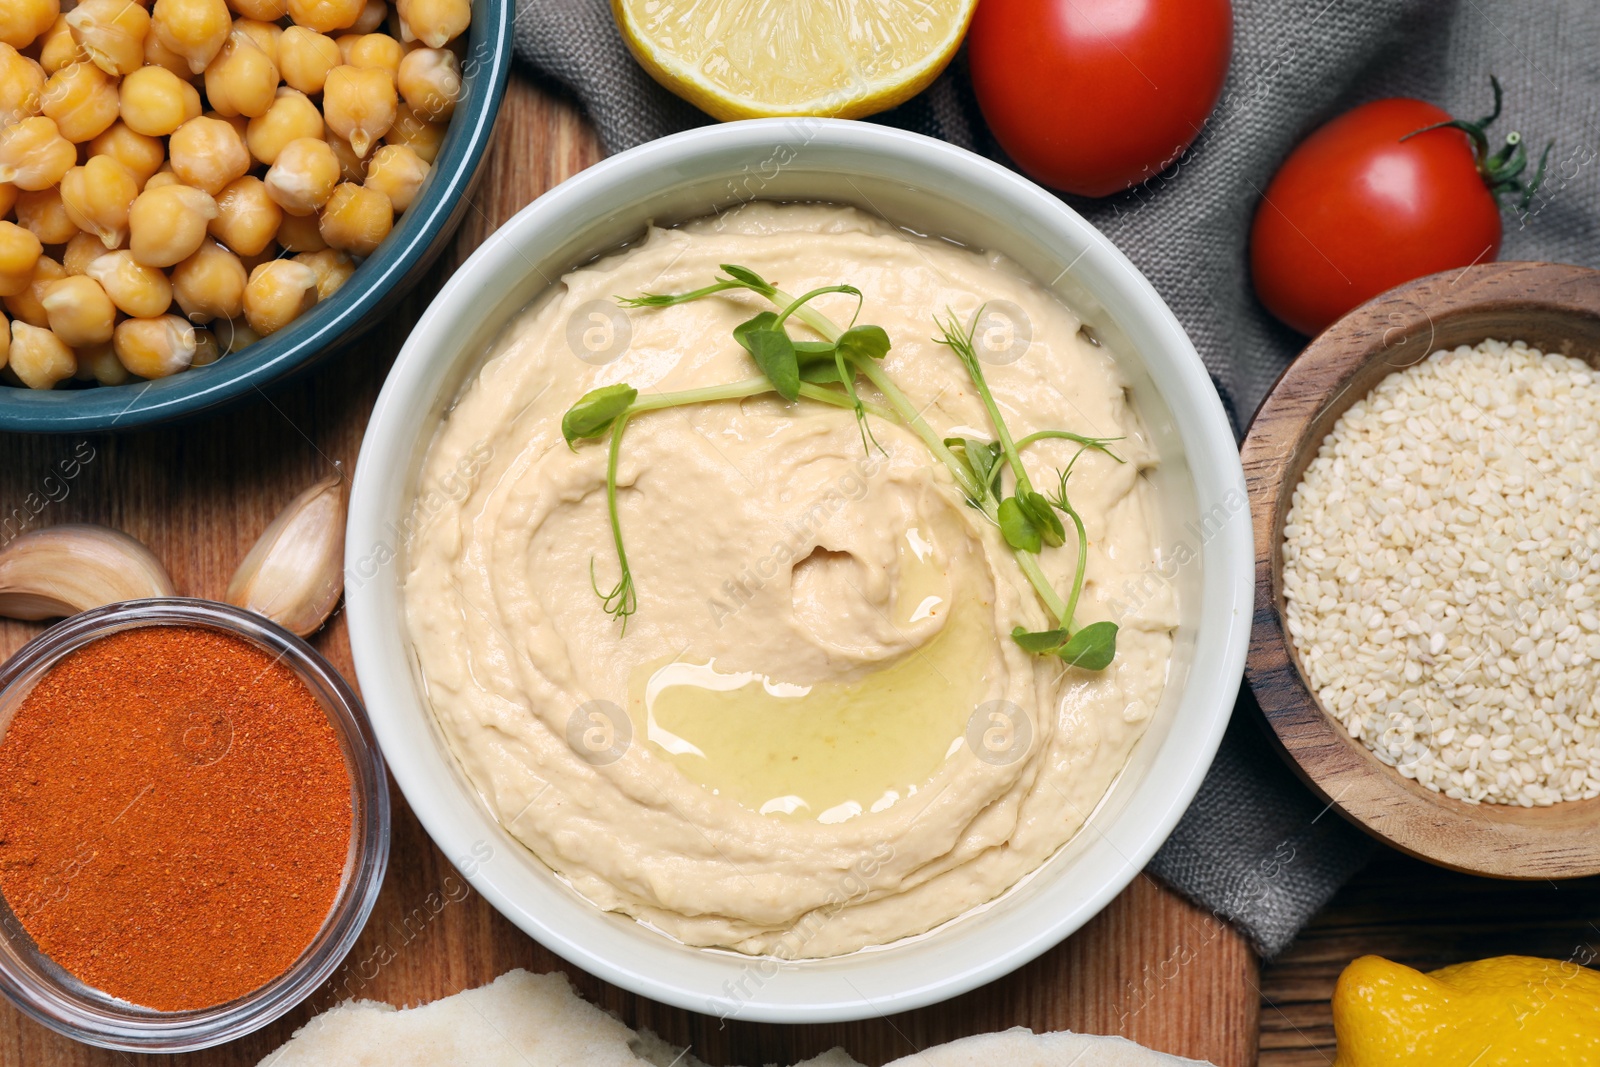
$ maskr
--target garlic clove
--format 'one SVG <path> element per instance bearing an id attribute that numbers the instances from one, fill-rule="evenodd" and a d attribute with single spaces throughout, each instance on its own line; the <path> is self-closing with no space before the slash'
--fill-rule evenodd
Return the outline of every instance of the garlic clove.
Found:
<path id="1" fill-rule="evenodd" d="M 313 485 L 290 502 L 255 543 L 230 581 L 225 598 L 230 603 L 262 615 L 303 637 L 315 632 L 331 614 L 342 593 L 345 522 L 345 497 L 342 471 Z"/>
<path id="2" fill-rule="evenodd" d="M 62 617 L 107 604 L 142 598 L 175 596 L 175 588 L 164 567 L 143 543 L 121 532 L 92 524 L 63 524 L 25 533 L 0 550 L 0 616 L 28 620 Z"/>

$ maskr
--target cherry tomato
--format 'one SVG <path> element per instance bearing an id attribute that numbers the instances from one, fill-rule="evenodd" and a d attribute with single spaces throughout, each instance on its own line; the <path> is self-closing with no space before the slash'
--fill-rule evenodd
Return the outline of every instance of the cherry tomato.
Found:
<path id="1" fill-rule="evenodd" d="M 1292 152 L 1267 187 L 1255 217 L 1250 240 L 1251 269 L 1256 292 L 1269 311 L 1291 327 L 1308 335 L 1317 333 L 1357 305 L 1402 282 L 1496 258 L 1503 233 L 1498 205 L 1481 172 L 1471 137 L 1459 128 L 1434 129 L 1402 141 L 1409 134 L 1452 118 L 1432 103 L 1397 97 L 1365 104 L 1320 127 Z"/>
<path id="2" fill-rule="evenodd" d="M 1232 15 L 1229 0 L 980 0 L 967 39 L 972 80 L 981 110 L 997 141 L 1026 174 L 1055 189 L 1088 196 L 1107 196 L 1154 176 L 1176 160 L 1200 132 L 1219 95 L 1231 54 Z"/>

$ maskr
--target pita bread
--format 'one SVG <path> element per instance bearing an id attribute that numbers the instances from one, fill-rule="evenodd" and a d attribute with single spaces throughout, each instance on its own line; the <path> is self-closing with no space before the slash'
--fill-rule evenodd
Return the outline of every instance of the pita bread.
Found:
<path id="1" fill-rule="evenodd" d="M 615 1018 L 578 997 L 563 973 L 537 975 L 517 968 L 486 986 L 405 1011 L 374 1001 L 349 1001 L 312 1019 L 258 1067 L 645 1067 L 707 1067 L 700 1060 L 648 1033 L 635 1032 Z M 1012 1067 L 1206 1067 L 1199 1062 L 1156 1053 L 1119 1038 L 1053 1033 L 1040 1035 L 1018 1028 L 1004 1032 L 965 1038 L 896 1061 L 888 1067 L 987 1067 L 1002 1063 Z M 862 1067 L 839 1048 L 794 1067 Z"/>

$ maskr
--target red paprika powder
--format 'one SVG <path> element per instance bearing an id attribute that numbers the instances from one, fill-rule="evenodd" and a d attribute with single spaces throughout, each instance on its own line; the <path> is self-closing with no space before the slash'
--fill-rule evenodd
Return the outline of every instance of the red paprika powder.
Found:
<path id="1" fill-rule="evenodd" d="M 334 729 L 309 687 L 288 667 L 240 637 L 200 627 L 147 626 L 101 638 L 63 657 L 23 700 L 0 741 L 0 892 L 41 950 L 79 980 L 116 997 L 159 1011 L 204 1008 L 236 999 L 287 971 L 317 934 L 335 902 L 349 852 L 352 828 L 351 779 Z"/>

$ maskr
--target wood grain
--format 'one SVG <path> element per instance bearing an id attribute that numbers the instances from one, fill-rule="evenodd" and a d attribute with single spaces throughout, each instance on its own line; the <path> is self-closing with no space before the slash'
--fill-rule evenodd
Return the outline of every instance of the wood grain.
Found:
<path id="1" fill-rule="evenodd" d="M 1409 283 L 1354 311 L 1312 342 L 1286 371 L 1255 416 L 1241 451 L 1251 503 L 1256 543 L 1256 603 L 1246 676 L 1281 748 L 1302 778 L 1347 819 L 1404 852 L 1458 870 L 1508 878 L 1570 878 L 1600 873 L 1600 799 L 1564 803 L 1542 808 L 1467 804 L 1428 789 L 1384 764 L 1325 711 L 1309 688 L 1283 621 L 1282 552 L 1284 521 L 1295 488 L 1336 420 L 1389 373 L 1416 363 L 1436 351 L 1496 338 L 1581 357 L 1600 367 L 1600 272 L 1572 266 L 1531 263 L 1492 263 Z"/>
<path id="2" fill-rule="evenodd" d="M 1449 964 L 1507 954 L 1539 956 L 1582 963 L 1600 958 L 1600 905 L 1600 878 L 1558 882 L 1512 882 L 1471 877 L 1386 851 L 1334 898 L 1282 955 L 1263 967 L 1259 1067 L 1329 1067 L 1336 1051 L 1329 1000 L 1339 973 L 1355 957 L 1372 953 L 1425 971 Z"/>
<path id="3" fill-rule="evenodd" d="M 392 864 L 372 919 L 345 965 L 307 1004 L 256 1035 L 185 1059 L 196 1067 L 254 1064 L 311 1016 L 350 995 L 410 1006 L 484 984 L 511 967 L 567 971 L 583 994 L 636 1026 L 650 1028 L 714 1064 L 788 1062 L 839 1045 L 871 1065 L 956 1037 L 1014 1026 L 1123 1034 L 1152 1047 L 1233 1067 L 1254 1063 L 1258 1001 L 1256 959 L 1234 931 L 1143 875 L 1079 934 L 1018 972 L 948 1004 L 885 1019 L 835 1026 L 793 1027 L 720 1022 L 633 996 L 577 971 L 520 933 L 474 893 L 455 903 L 442 902 L 459 880 L 396 792 Z M 388 366 L 410 326 L 441 282 L 493 229 L 540 192 L 599 158 L 593 134 L 571 108 L 516 77 L 501 116 L 486 174 L 455 246 L 389 324 L 304 380 L 216 420 L 116 438 L 0 438 L 0 540 L 26 529 L 67 521 L 105 522 L 143 538 L 169 567 L 181 594 L 220 597 L 234 566 L 277 509 L 336 463 L 353 466 L 367 417 Z M 0 1001 L 0 1067 L 86 1067 L 162 1060 L 96 1050 L 54 1035 Z M 343 620 L 336 618 L 315 644 L 352 678 Z M 86 446 L 94 455 L 69 483 L 51 475 L 58 462 Z M 0 651 L 11 652 L 41 628 L 0 623 Z M 362 963 L 388 953 L 394 960 L 381 968 Z"/>

